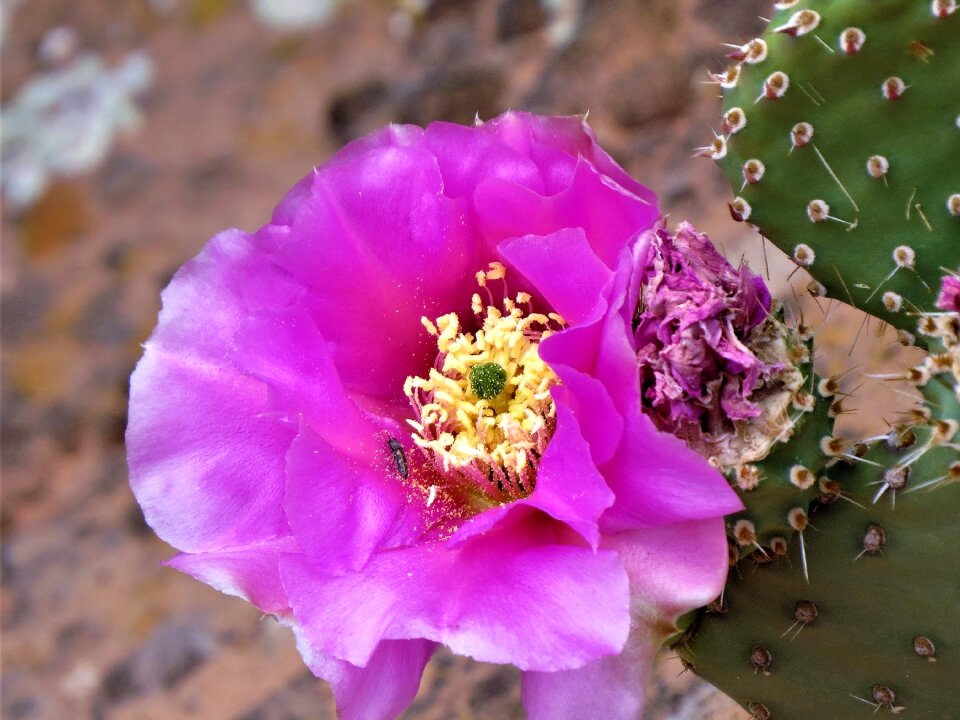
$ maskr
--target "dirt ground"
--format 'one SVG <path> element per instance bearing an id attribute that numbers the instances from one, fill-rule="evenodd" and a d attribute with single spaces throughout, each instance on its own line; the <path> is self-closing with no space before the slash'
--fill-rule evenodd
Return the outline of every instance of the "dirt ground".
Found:
<path id="1" fill-rule="evenodd" d="M 705 81 L 707 69 L 723 68 L 721 41 L 745 41 L 759 32 L 768 3 L 761 0 L 596 0 L 547 4 L 534 0 L 433 0 L 406 12 L 386 0 L 343 1 L 323 24 L 290 33 L 259 21 L 243 0 L 23 0 L 5 4 L 2 81 L 4 107 L 41 68 L 42 40 L 53 26 L 71 27 L 81 49 L 99 53 L 110 66 L 143 49 L 153 62 L 154 79 L 138 101 L 143 125 L 118 138 L 95 171 L 52 182 L 29 208 L 4 207 L 2 230 L 2 715 L 10 720 L 203 718 L 207 720 L 271 720 L 334 717 L 330 693 L 301 665 L 288 632 L 244 604 L 159 565 L 174 552 L 150 533 L 127 486 L 123 441 L 128 377 L 155 322 L 160 291 L 180 264 L 198 252 L 207 238 L 227 226 L 255 229 L 290 185 L 346 142 L 388 122 L 469 121 L 513 107 L 554 114 L 587 112 L 602 142 L 634 175 L 656 189 L 673 220 L 688 218 L 711 235 L 735 262 L 742 254 L 763 269 L 760 239 L 728 218 L 728 185 L 709 161 L 691 158 L 692 149 L 709 141 L 718 116 L 717 89 Z M 428 668 L 417 700 L 406 719 L 522 718 L 516 671 L 439 654 Z M 664 657 L 652 685 L 648 720 L 739 720 L 747 716 L 727 699 Z M 784 279 L 792 268 L 772 248 L 767 259 L 774 287 L 789 297 Z M 840 346 L 849 341 L 856 322 L 839 322 L 823 338 Z"/>

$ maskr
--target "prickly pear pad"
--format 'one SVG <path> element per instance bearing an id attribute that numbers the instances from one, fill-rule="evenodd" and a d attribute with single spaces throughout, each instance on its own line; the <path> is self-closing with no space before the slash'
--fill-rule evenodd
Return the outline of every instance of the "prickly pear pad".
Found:
<path id="1" fill-rule="evenodd" d="M 958 462 L 958 451 L 940 444 L 916 460 L 906 486 L 896 491 L 896 503 L 890 488 L 873 504 L 883 470 L 861 462 L 831 474 L 850 497 L 865 507 L 848 502 L 812 505 L 806 547 L 810 581 L 804 579 L 798 542 L 791 542 L 788 554 L 762 566 L 743 560 L 732 572 L 724 595 L 723 612 L 706 613 L 681 654 L 699 674 L 744 705 L 764 705 L 775 720 L 802 720 L 812 718 L 868 719 L 879 702 L 881 718 L 903 706 L 909 718 L 957 718 L 956 677 L 960 676 L 957 555 L 960 548 L 960 483 L 949 481 L 950 465 Z M 917 431 L 917 445 L 899 452 L 879 445 L 866 457 L 885 464 L 919 450 L 936 430 L 928 427 Z M 802 617 L 797 604 L 811 601 L 818 611 L 814 620 Z M 761 647 L 771 659 L 759 666 L 751 660 Z M 894 698 L 888 705 L 880 702 L 885 693 L 874 691 L 877 686 L 891 690 Z M 910 491 L 945 474 L 944 481 Z M 926 643 L 914 644 L 923 637 L 935 648 L 932 656 Z"/>
<path id="2" fill-rule="evenodd" d="M 731 204 L 733 216 L 751 223 L 826 286 L 829 294 L 911 332 L 916 328 L 915 310 L 932 308 L 944 268 L 955 270 L 960 262 L 960 200 L 951 200 L 960 190 L 960 15 L 951 4 L 910 0 L 847 0 L 831 2 L 782 3 L 763 39 L 767 53 L 746 57 L 735 85 L 724 90 L 725 117 L 735 108 L 736 123 L 725 122 L 726 150 L 718 159 L 739 198 Z M 776 73 L 784 73 L 790 81 L 777 83 L 767 82 Z M 794 17 L 812 10 L 815 16 Z"/>

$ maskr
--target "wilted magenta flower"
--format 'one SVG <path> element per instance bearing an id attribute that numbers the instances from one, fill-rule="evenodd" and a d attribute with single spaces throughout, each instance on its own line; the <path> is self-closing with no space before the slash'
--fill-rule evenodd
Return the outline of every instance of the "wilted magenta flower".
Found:
<path id="1" fill-rule="evenodd" d="M 578 118 L 548 118 L 510 113 L 472 128 L 436 123 L 425 129 L 394 125 L 348 146 L 294 187 L 260 231 L 222 233 L 180 270 L 164 293 L 160 320 L 132 380 L 128 447 L 132 486 L 150 524 L 162 538 L 182 550 L 169 564 L 228 593 L 239 595 L 292 626 L 305 662 L 332 686 L 341 718 L 373 720 L 398 716 L 415 696 L 423 669 L 438 643 L 482 661 L 514 664 L 524 671 L 523 700 L 532 719 L 640 718 L 647 665 L 679 614 L 713 599 L 723 586 L 727 554 L 722 515 L 741 506 L 721 476 L 676 439 L 658 432 L 641 412 L 631 320 L 636 305 L 635 260 L 648 250 L 642 235 L 659 217 L 653 196 L 600 150 L 589 127 Z"/>
<path id="2" fill-rule="evenodd" d="M 768 321 L 772 297 L 761 279 L 744 266 L 735 270 L 704 235 L 684 221 L 672 236 L 666 229 L 648 231 L 646 247 L 641 252 L 640 293 L 635 335 L 640 369 L 643 404 L 658 428 L 682 438 L 705 455 L 720 456 L 721 464 L 746 461 L 744 445 L 757 445 L 760 440 L 743 438 L 731 453 L 730 442 L 750 421 L 769 413 L 771 406 L 790 398 L 790 392 L 779 392 L 798 378 L 786 355 L 783 339 L 785 327 Z M 776 387 L 778 399 L 773 403 L 767 402 L 772 387 Z"/>
<path id="3" fill-rule="evenodd" d="M 956 275 L 948 275 L 943 278 L 941 288 L 937 302 L 937 307 L 941 310 L 952 312 L 960 312 L 960 276 Z"/>

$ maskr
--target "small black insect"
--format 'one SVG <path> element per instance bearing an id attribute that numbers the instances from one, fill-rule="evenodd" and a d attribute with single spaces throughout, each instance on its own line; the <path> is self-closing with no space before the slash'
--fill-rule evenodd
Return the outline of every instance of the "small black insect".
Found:
<path id="1" fill-rule="evenodd" d="M 392 453 L 398 475 L 405 480 L 408 476 L 408 465 L 404 449 L 402 445 L 397 439 L 390 437 L 386 443 Z"/>

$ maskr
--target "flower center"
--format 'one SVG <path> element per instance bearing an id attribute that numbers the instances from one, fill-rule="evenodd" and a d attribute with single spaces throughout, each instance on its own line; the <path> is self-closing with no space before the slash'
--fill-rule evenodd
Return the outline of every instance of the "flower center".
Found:
<path id="1" fill-rule="evenodd" d="M 504 266 L 493 262 L 488 271 L 476 273 L 479 286 L 487 293 L 487 304 L 477 292 L 472 296 L 472 309 L 479 327 L 475 333 L 465 332 L 456 313 L 445 314 L 432 322 L 424 316 L 422 323 L 437 340 L 438 356 L 427 377 L 408 377 L 403 387 L 417 416 L 408 422 L 413 429 L 412 439 L 440 474 L 452 485 L 499 503 L 524 497 L 533 491 L 541 458 L 556 426 L 556 412 L 550 389 L 559 380 L 537 351 L 540 343 L 565 324 L 561 317 L 553 313 L 543 314 L 532 311 L 530 295 L 520 292 L 513 301 L 507 295 Z M 496 305 L 487 283 L 496 280 L 502 281 L 504 300 Z"/>

